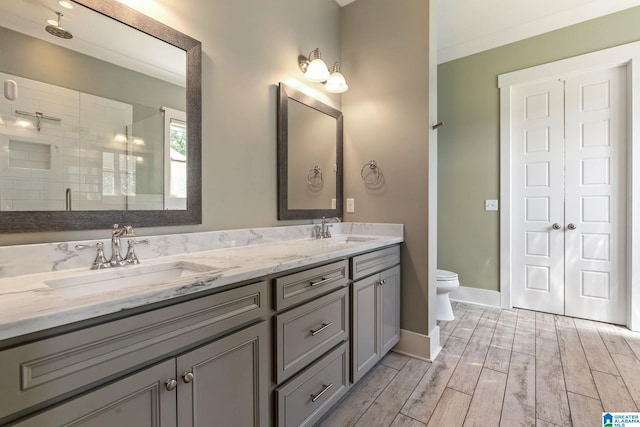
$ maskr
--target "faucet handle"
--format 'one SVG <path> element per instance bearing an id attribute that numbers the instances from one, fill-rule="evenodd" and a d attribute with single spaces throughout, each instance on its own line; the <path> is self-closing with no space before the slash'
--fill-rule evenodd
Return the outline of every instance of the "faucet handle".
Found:
<path id="1" fill-rule="evenodd" d="M 91 265 L 90 269 L 93 270 L 107 268 L 111 267 L 111 263 L 107 260 L 104 254 L 104 244 L 101 242 L 96 242 L 98 243 L 88 245 L 86 244 L 78 244 L 74 247 L 78 250 L 81 250 L 95 248 L 97 249 L 97 253 L 95 258 Z"/>
<path id="2" fill-rule="evenodd" d="M 127 264 L 139 264 L 140 262 L 134 250 L 134 246 L 137 244 L 149 244 L 149 239 L 138 240 L 134 240 L 130 239 L 128 242 L 128 247 L 126 255 L 124 261 Z"/>
<path id="3" fill-rule="evenodd" d="M 126 237 L 134 237 L 136 236 L 134 228 L 130 225 L 128 225 L 123 227 L 124 233 Z M 141 240 L 140 242 L 142 242 Z M 148 244 L 148 241 L 147 242 Z"/>

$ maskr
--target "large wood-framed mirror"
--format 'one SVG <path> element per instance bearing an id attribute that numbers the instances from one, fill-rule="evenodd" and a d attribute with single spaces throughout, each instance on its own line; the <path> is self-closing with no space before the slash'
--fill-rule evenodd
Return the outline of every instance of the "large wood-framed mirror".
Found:
<path id="1" fill-rule="evenodd" d="M 201 224 L 201 46 L 200 42 L 114 0 L 72 0 L 70 9 L 65 8 L 56 0 L 14 0 L 0 3 L 0 76 L 4 91 L 0 95 L 0 233 L 111 228 L 114 223 L 131 224 L 136 227 Z"/>
<path id="2" fill-rule="evenodd" d="M 278 220 L 297 219 L 316 219 L 324 217 L 343 217 L 343 116 L 341 112 L 304 93 L 280 82 L 278 100 Z"/>

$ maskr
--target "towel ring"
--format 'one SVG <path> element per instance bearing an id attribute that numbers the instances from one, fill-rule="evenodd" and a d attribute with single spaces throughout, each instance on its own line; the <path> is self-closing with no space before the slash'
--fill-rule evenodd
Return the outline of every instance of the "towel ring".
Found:
<path id="1" fill-rule="evenodd" d="M 323 183 L 323 175 L 321 170 L 319 166 L 315 164 L 315 166 L 311 168 L 308 172 L 307 177 L 308 184 L 312 187 L 320 185 Z"/>
<path id="2" fill-rule="evenodd" d="M 382 177 L 382 172 L 375 160 L 371 160 L 362 167 L 361 172 L 361 177 L 364 183 L 368 185 L 377 183 Z M 371 172 L 376 178 L 371 181 L 367 181 L 366 177 Z M 369 173 L 366 172 L 367 168 L 369 169 Z"/>

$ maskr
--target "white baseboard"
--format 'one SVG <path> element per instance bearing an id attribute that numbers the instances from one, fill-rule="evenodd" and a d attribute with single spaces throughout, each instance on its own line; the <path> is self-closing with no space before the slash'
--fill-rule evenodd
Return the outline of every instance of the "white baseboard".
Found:
<path id="1" fill-rule="evenodd" d="M 461 286 L 450 294 L 450 299 L 455 301 L 464 302 L 488 306 L 500 308 L 501 306 L 501 297 L 500 293 L 501 292 L 483 289 Z"/>
<path id="2" fill-rule="evenodd" d="M 393 349 L 395 352 L 426 361 L 433 361 L 441 349 L 440 344 L 440 335 L 439 326 L 437 326 L 431 331 L 430 335 L 425 335 L 402 329 L 400 331 L 400 340 Z"/>

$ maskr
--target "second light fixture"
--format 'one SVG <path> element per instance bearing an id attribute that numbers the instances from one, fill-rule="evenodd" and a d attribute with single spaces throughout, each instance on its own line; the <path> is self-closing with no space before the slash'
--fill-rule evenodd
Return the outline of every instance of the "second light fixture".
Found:
<path id="1" fill-rule="evenodd" d="M 337 62 L 333 65 L 331 74 L 326 64 L 321 58 L 321 54 L 318 47 L 309 53 L 309 58 L 302 55 L 298 56 L 298 63 L 300 70 L 304 73 L 307 80 L 314 82 L 325 82 L 324 88 L 329 92 L 336 93 L 342 93 L 348 90 L 348 86 L 343 75 L 340 73 L 340 69 Z"/>

